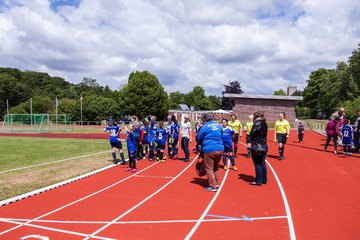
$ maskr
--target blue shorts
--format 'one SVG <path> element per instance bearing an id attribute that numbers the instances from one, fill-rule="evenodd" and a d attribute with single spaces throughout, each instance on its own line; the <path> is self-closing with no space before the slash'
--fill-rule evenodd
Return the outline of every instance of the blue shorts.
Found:
<path id="1" fill-rule="evenodd" d="M 148 139 L 143 139 L 142 142 L 143 145 L 149 144 L 149 143 Z"/>
<path id="2" fill-rule="evenodd" d="M 119 140 L 119 142 L 110 142 L 112 148 L 115 148 L 122 149 L 122 144 Z"/>
<path id="3" fill-rule="evenodd" d="M 228 145 L 224 145 L 224 153 L 232 153 L 233 151 L 232 146 Z"/>

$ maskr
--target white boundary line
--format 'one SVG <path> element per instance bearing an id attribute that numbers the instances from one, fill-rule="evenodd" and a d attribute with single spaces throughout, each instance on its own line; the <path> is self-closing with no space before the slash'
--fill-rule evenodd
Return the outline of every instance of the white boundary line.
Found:
<path id="1" fill-rule="evenodd" d="M 110 150 L 106 150 L 108 151 L 104 151 L 96 153 L 90 154 L 74 157 L 49 162 L 41 163 L 42 164 L 37 164 L 29 166 L 12 169 L 3 171 L 0 171 L 0 174 L 12 172 L 35 167 L 47 165 L 56 163 L 63 162 L 80 158 L 83 158 L 96 155 L 102 154 L 110 152 Z"/>
<path id="2" fill-rule="evenodd" d="M 153 220 L 131 221 L 122 221 L 111 223 L 114 225 L 137 224 L 148 224 L 181 223 L 195 223 L 199 220 L 198 219 L 188 220 L 181 219 L 177 220 Z M 55 220 L 35 220 L 34 223 L 48 223 L 71 224 L 107 224 L 111 222 L 103 221 L 77 221 Z M 228 218 L 205 219 L 204 218 L 203 222 L 214 222 L 235 221 L 248 221 L 248 218 L 241 217 L 241 218 L 234 217 L 230 217 Z M 251 217 L 250 219 L 253 221 L 262 220 L 285 219 L 288 217 L 286 216 L 273 216 L 269 217 Z M 30 219 L 3 218 L 2 218 L 0 218 L 0 221 L 12 221 L 17 222 L 19 225 L 23 222 L 29 221 Z"/>
<path id="3" fill-rule="evenodd" d="M 130 213 L 137 208 L 157 194 L 164 189 L 178 178 L 195 162 L 198 157 L 198 154 L 189 165 L 181 171 L 181 172 L 168 182 L 159 189 L 140 202 L 133 207 L 131 208 L 127 211 L 110 222 L 105 225 L 94 232 L 88 237 L 84 239 L 86 240 L 97 234 L 105 229 L 125 216 Z"/>
<path id="4" fill-rule="evenodd" d="M 187 235 L 185 239 L 185 240 L 189 240 L 193 235 L 201 223 L 202 221 L 203 223 L 204 219 L 208 213 L 210 209 L 216 200 L 220 193 L 222 189 L 227 178 L 229 171 L 230 170 L 226 171 L 225 175 L 221 184 L 215 195 L 210 202 L 205 210 L 201 216 L 196 222 L 196 223 L 191 230 Z M 229 160 L 227 165 L 229 169 L 230 163 L 230 161 Z M 219 220 L 218 218 L 217 220 Z"/>
<path id="5" fill-rule="evenodd" d="M 275 171 L 271 165 L 267 160 L 265 160 L 268 165 L 270 168 L 276 180 L 282 196 L 286 212 L 286 217 L 287 215 L 289 229 L 290 235 L 290 239 L 292 240 L 296 240 L 295 230 L 294 226 L 290 209 L 285 192 L 279 179 Z"/>
<path id="6" fill-rule="evenodd" d="M 58 232 L 68 234 L 85 237 L 89 235 L 87 234 L 86 234 L 78 232 L 73 231 L 65 230 L 49 227 L 42 226 L 33 224 L 26 223 L 23 225 L 30 227 L 32 227 L 46 230 Z M 17 224 L 21 224 L 23 223 L 12 220 L 6 220 L 2 218 L 0 218 L 0 222 L 1 221 L 9 223 Z M 98 239 L 114 240 L 114 239 L 97 236 L 92 237 Z"/>
<path id="7" fill-rule="evenodd" d="M 122 182 L 123 182 L 131 178 L 137 174 L 138 173 L 140 173 L 158 164 L 158 162 L 156 162 L 151 165 L 134 174 L 135 175 L 131 175 L 115 183 L 97 191 L 88 195 L 77 200 L 67 204 L 54 210 L 44 214 L 29 221 L 20 225 L 14 227 L 10 229 L 0 232 L 0 236 L 8 232 L 10 232 L 29 223 L 44 217 L 59 211 L 84 200 L 115 186 Z"/>

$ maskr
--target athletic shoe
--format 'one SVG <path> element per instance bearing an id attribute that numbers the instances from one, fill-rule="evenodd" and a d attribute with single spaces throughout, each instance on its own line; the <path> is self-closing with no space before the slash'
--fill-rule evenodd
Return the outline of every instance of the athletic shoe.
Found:
<path id="1" fill-rule="evenodd" d="M 248 184 L 256 186 L 261 186 L 261 183 L 251 182 Z"/>
<path id="2" fill-rule="evenodd" d="M 145 156 L 141 159 L 146 160 L 146 157 Z"/>
<path id="3" fill-rule="evenodd" d="M 334 151 L 335 156 L 337 153 L 337 151 Z"/>
<path id="4" fill-rule="evenodd" d="M 137 172 L 137 169 L 135 168 L 133 169 L 129 172 L 133 173 Z"/>
<path id="5" fill-rule="evenodd" d="M 164 163 L 166 161 L 163 159 L 159 161 L 162 163 Z"/>
<path id="6" fill-rule="evenodd" d="M 220 185 L 216 184 L 216 188 L 219 188 L 219 186 Z"/>
<path id="7" fill-rule="evenodd" d="M 174 155 L 172 159 L 175 160 L 179 157 L 176 155 L 175 156 Z"/>
<path id="8" fill-rule="evenodd" d="M 184 162 L 189 162 L 189 159 L 185 159 Z"/>
<path id="9" fill-rule="evenodd" d="M 349 151 L 348 156 L 351 156 L 353 154 L 350 152 Z"/>
<path id="10" fill-rule="evenodd" d="M 113 160 L 114 165 L 115 164 L 118 164 L 118 161 L 117 160 Z"/>
<path id="11" fill-rule="evenodd" d="M 237 171 L 238 170 L 236 166 L 234 166 L 233 169 L 235 171 Z"/>
<path id="12" fill-rule="evenodd" d="M 205 187 L 205 189 L 206 191 L 215 192 L 217 191 L 217 189 L 209 186 L 210 187 Z"/>
<path id="13" fill-rule="evenodd" d="M 225 164 L 224 166 L 224 170 L 227 170 L 228 168 Z"/>
<path id="14" fill-rule="evenodd" d="M 131 171 L 133 169 L 129 167 L 124 170 L 126 171 Z"/>
<path id="15" fill-rule="evenodd" d="M 249 154 L 247 154 L 246 158 L 250 158 L 252 156 Z"/>
<path id="16" fill-rule="evenodd" d="M 123 161 L 122 160 L 121 165 L 125 165 L 126 163 L 127 162 Z"/>
<path id="17" fill-rule="evenodd" d="M 147 159 L 150 161 L 154 161 L 154 159 L 152 158 Z"/>
<path id="18" fill-rule="evenodd" d="M 279 157 L 278 160 L 280 160 L 280 161 L 284 159 L 284 157 Z"/>

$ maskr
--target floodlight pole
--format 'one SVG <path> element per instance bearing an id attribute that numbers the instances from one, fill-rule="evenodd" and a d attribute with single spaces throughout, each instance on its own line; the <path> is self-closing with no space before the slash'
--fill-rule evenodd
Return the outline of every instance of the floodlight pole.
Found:
<path id="1" fill-rule="evenodd" d="M 30 109 L 31 123 L 31 127 L 32 125 L 32 121 L 33 123 L 32 118 L 32 98 L 30 98 Z"/>
<path id="2" fill-rule="evenodd" d="M 81 120 L 80 125 L 81 123 L 81 127 L 82 129 L 83 121 L 83 116 L 82 111 L 83 107 L 82 106 L 83 98 L 81 94 L 80 102 L 81 114 Z"/>
<path id="3" fill-rule="evenodd" d="M 58 99 L 56 96 L 56 128 L 58 125 L 58 104 L 59 106 L 58 102 Z"/>

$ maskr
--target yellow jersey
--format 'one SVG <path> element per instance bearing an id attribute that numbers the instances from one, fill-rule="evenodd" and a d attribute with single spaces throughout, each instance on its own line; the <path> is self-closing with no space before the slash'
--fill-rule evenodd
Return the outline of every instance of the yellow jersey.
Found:
<path id="1" fill-rule="evenodd" d="M 242 129 L 242 125 L 240 121 L 239 120 L 231 121 L 232 120 L 228 121 L 228 125 L 233 129 L 235 133 L 238 133 L 240 129 L 241 131 Z"/>
<path id="2" fill-rule="evenodd" d="M 288 121 L 284 119 L 282 121 L 278 120 L 275 123 L 275 129 L 276 133 L 282 134 L 286 134 L 288 129 L 289 131 L 290 129 L 290 125 Z"/>
<path id="3" fill-rule="evenodd" d="M 253 125 L 253 121 L 247 121 L 245 125 L 246 127 L 246 134 L 249 135 L 251 131 Z"/>

